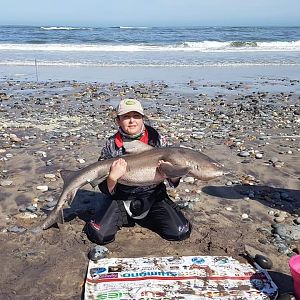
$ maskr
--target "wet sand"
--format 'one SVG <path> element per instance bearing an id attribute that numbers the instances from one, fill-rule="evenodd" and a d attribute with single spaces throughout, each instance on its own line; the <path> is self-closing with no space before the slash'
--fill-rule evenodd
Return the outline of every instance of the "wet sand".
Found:
<path id="1" fill-rule="evenodd" d="M 270 273 L 282 293 L 293 290 L 288 265 L 289 257 L 300 251 L 300 140 L 300 94 L 298 77 L 274 75 L 240 79 L 209 78 L 181 79 L 170 83 L 166 80 L 132 82 L 128 83 L 110 81 L 78 82 L 73 80 L 23 81 L 2 77 L 0 84 L 0 232 L 2 271 L 0 283 L 0 299 L 80 299 L 83 293 L 83 285 L 88 262 L 87 254 L 93 245 L 82 232 L 85 221 L 89 220 L 103 199 L 99 190 L 86 186 L 79 191 L 71 207 L 64 210 L 66 221 L 60 228 L 52 228 L 37 236 L 17 233 L 24 227 L 28 228 L 41 221 L 59 196 L 62 186 L 59 170 L 64 169 L 76 170 L 96 161 L 106 138 L 115 132 L 116 128 L 112 118 L 112 109 L 121 98 L 136 97 L 142 101 L 151 124 L 173 144 L 194 147 L 218 161 L 231 170 L 231 174 L 210 182 L 202 182 L 186 177 L 176 190 L 169 188 L 169 193 L 193 224 L 193 231 L 190 239 L 180 242 L 170 242 L 141 227 L 122 228 L 117 234 L 115 242 L 107 245 L 111 257 L 161 256 L 170 255 L 227 255 L 243 260 L 244 246 L 249 245 L 254 254 L 261 253 L 271 258 L 274 266 Z"/>

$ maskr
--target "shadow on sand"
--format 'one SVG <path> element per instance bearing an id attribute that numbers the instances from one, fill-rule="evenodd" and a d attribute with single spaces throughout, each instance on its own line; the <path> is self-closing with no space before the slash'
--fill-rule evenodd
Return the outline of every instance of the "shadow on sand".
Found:
<path id="1" fill-rule="evenodd" d="M 296 209 L 300 209 L 300 190 L 296 190 L 280 188 L 275 188 L 267 186 L 249 185 L 236 185 L 232 186 L 207 186 L 202 188 L 202 191 L 207 194 L 215 197 L 219 197 L 223 199 L 234 200 L 242 200 L 246 195 L 252 200 L 258 201 L 264 205 L 273 208 L 275 207 L 281 210 L 284 210 L 290 213 L 294 213 Z"/>
<path id="2" fill-rule="evenodd" d="M 77 192 L 75 197 L 70 207 L 63 209 L 64 219 L 67 223 L 77 217 L 86 222 L 90 221 L 93 217 L 96 211 L 100 211 L 100 209 L 105 209 L 110 200 L 106 195 L 100 192 L 89 191 L 81 189 Z"/>

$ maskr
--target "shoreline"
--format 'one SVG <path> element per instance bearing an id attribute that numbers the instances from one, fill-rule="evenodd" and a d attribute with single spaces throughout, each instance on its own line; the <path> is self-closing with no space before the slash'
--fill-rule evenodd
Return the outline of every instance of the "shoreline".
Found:
<path id="1" fill-rule="evenodd" d="M 128 66 L 105 67 L 81 66 L 46 66 L 38 65 L 38 75 L 39 81 L 75 80 L 81 82 L 101 82 L 105 83 L 114 82 L 126 82 L 131 83 L 136 82 L 159 81 L 165 81 L 169 83 L 176 83 L 185 82 L 189 80 L 196 80 L 231 81 L 239 81 L 248 80 L 252 81 L 260 77 L 277 77 L 279 73 L 281 78 L 299 79 L 300 65 L 279 65 L 231 66 L 199 66 L 195 67 L 187 66 L 150 67 L 136 66 L 132 67 Z M 36 81 L 36 71 L 35 66 L 23 66 L 1 65 L 0 80 L 2 81 L 8 79 L 27 81 Z"/>

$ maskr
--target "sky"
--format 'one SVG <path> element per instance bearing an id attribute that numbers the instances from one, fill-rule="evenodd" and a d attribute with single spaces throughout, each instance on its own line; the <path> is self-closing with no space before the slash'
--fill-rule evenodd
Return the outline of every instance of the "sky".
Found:
<path id="1" fill-rule="evenodd" d="M 0 25 L 71 26 L 260 26 L 300 26 L 300 0 L 105 0 L 50 0 L 46 1 L 36 0 L 0 0 L 1 5 L 0 16 Z"/>

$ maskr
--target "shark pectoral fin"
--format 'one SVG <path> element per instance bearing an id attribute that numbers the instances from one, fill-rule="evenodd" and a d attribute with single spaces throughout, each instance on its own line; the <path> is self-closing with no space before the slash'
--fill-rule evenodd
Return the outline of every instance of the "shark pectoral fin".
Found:
<path id="1" fill-rule="evenodd" d="M 60 209 L 58 214 L 56 222 L 59 224 L 63 224 L 64 222 L 63 209 Z"/>
<path id="2" fill-rule="evenodd" d="M 98 178 L 94 179 L 93 181 L 89 181 L 89 182 L 94 189 L 97 185 L 98 185 L 103 181 L 104 181 L 107 176 L 106 174 L 105 176 Z"/>
<path id="3" fill-rule="evenodd" d="M 78 190 L 79 189 L 75 189 L 71 191 L 70 191 L 67 196 L 67 202 L 69 205 L 70 206 L 72 204 L 73 200 L 74 199 L 76 194 Z"/>
<path id="4" fill-rule="evenodd" d="M 170 163 L 166 162 L 162 162 L 159 167 L 160 170 L 169 178 L 181 177 L 189 173 L 190 169 L 189 167 L 185 167 L 181 166 L 173 165 Z"/>

